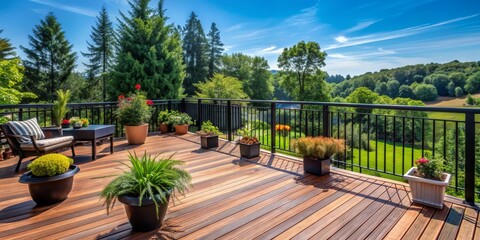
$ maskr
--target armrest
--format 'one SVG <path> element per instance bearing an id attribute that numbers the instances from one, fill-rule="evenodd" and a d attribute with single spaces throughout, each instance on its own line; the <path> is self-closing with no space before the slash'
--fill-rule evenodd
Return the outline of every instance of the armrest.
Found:
<path id="1" fill-rule="evenodd" d="M 61 128 L 53 127 L 49 127 L 45 128 L 41 128 L 44 133 L 46 139 L 47 138 L 53 138 L 63 136 L 63 133 Z"/>

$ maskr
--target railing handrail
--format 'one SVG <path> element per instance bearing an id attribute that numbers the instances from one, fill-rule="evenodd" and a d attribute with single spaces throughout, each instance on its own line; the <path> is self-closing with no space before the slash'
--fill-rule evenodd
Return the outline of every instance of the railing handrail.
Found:
<path id="1" fill-rule="evenodd" d="M 321 106 L 344 107 L 350 107 L 366 109 L 379 109 L 377 108 L 392 110 L 407 110 L 418 111 L 437 112 L 460 113 L 467 113 L 480 114 L 480 108 L 466 107 L 463 108 L 459 107 L 443 107 L 421 106 L 396 105 L 380 104 L 367 104 L 351 103 L 329 102 L 300 101 L 274 100 L 257 100 L 239 99 L 207 98 L 187 98 L 187 100 L 194 101 L 202 100 L 213 101 L 223 101 L 240 102 L 263 103 L 291 104 L 316 105 Z"/>
<path id="2" fill-rule="evenodd" d="M 11 104 L 7 105 L 7 104 L 0 105 L 0 109 L 23 108 L 37 108 L 52 107 L 54 103 L 46 103 L 42 104 Z M 115 105 L 118 103 L 116 102 L 89 102 L 85 103 L 68 103 L 67 106 L 72 107 L 93 106 Z M 181 99 L 167 99 L 163 100 L 151 100 L 155 103 L 169 103 L 167 102 L 177 103 L 181 102 Z"/>

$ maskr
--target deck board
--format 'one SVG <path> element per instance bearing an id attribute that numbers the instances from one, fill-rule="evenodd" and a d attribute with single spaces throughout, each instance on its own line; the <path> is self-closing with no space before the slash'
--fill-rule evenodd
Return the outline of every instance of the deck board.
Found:
<path id="1" fill-rule="evenodd" d="M 478 210 L 462 205 L 456 200 L 447 201 L 443 210 L 412 204 L 408 186 L 401 183 L 337 169 L 333 169 L 330 175 L 319 177 L 303 173 L 302 162 L 285 156 L 262 153 L 260 157 L 252 160 L 239 159 L 237 145 L 222 141 L 216 150 L 199 149 L 198 136 L 188 134 L 183 136 L 169 135 L 151 135 L 145 144 L 138 146 L 129 146 L 124 139 L 116 139 L 114 143 L 115 154 L 109 154 L 107 143 L 97 147 L 99 152 L 97 161 L 90 161 L 90 145 L 76 146 L 76 162 L 82 170 L 75 176 L 74 186 L 67 200 L 54 206 L 36 207 L 29 195 L 27 186 L 18 183 L 19 174 L 13 172 L 16 163 L 15 158 L 0 162 L 0 184 L 2 191 L 0 198 L 0 239 L 228 239 L 327 239 L 368 239 L 397 238 L 414 239 L 422 238 L 467 239 L 480 235 Z M 174 158 L 185 162 L 184 168 L 192 174 L 192 189 L 171 204 L 161 230 L 146 233 L 132 232 L 121 204 L 117 204 L 108 216 L 97 194 L 111 180 L 109 176 L 121 174 L 126 168 L 119 162 L 128 162 L 127 151 L 141 154 L 145 151 L 167 157 L 174 153 Z M 27 166 L 27 161 L 21 165 L 23 170 Z M 65 151 L 66 156 L 70 156 L 70 151 Z"/>

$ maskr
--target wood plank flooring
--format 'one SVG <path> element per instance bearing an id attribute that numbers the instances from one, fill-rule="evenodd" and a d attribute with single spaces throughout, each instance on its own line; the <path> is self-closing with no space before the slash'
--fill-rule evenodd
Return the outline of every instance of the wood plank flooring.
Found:
<path id="1" fill-rule="evenodd" d="M 54 206 L 36 207 L 29 195 L 27 185 L 18 183 L 19 174 L 14 173 L 15 159 L 0 161 L 0 239 L 438 239 L 480 239 L 480 225 L 478 211 L 461 203 L 458 199 L 448 197 L 443 210 L 412 204 L 408 186 L 402 183 L 336 169 L 331 174 L 319 177 L 303 173 L 302 162 L 291 158 L 263 153 L 258 159 L 248 160 L 238 158 L 238 147 L 234 144 L 220 141 L 220 147 L 213 150 L 199 149 L 198 136 L 188 134 L 183 136 L 169 135 L 151 135 L 142 146 L 129 146 L 124 139 L 115 139 L 115 153 L 110 155 L 107 143 L 96 148 L 100 151 L 96 161 L 90 161 L 90 145 L 76 146 L 77 156 L 75 160 L 82 170 L 75 176 L 74 187 L 67 200 Z M 108 216 L 98 197 L 99 191 L 112 179 L 112 175 L 120 174 L 125 168 L 120 162 L 127 162 L 127 151 L 145 152 L 167 156 L 174 154 L 174 158 L 185 162 L 184 168 L 193 175 L 193 185 L 191 190 L 171 203 L 164 224 L 159 231 L 144 233 L 132 232 L 122 205 L 118 203 Z M 70 156 L 70 151 L 65 151 L 66 156 Z M 22 165 L 22 169 L 26 168 L 27 162 Z"/>

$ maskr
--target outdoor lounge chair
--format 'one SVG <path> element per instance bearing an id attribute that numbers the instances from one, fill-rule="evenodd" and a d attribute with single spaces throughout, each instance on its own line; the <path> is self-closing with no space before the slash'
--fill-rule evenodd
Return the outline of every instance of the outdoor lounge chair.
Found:
<path id="1" fill-rule="evenodd" d="M 74 138 L 71 136 L 62 136 L 62 130 L 58 128 L 41 128 L 36 121 L 36 119 L 31 119 L 26 121 L 10 122 L 6 124 L 0 125 L 1 131 L 5 134 L 8 143 L 12 149 L 15 155 L 19 155 L 19 160 L 14 172 L 18 172 L 23 159 L 29 157 L 37 157 L 49 153 L 55 152 L 64 148 L 70 147 L 72 152 L 72 156 L 75 156 L 74 147 Z M 23 124 L 28 122 L 29 127 L 33 125 L 34 128 L 40 130 L 34 133 L 27 131 L 33 129 L 31 128 L 24 131 L 23 129 L 11 129 L 17 127 L 11 124 Z M 24 133 L 22 135 L 18 132 Z"/>

